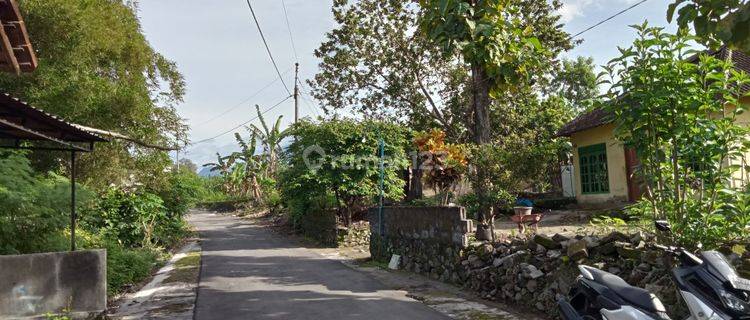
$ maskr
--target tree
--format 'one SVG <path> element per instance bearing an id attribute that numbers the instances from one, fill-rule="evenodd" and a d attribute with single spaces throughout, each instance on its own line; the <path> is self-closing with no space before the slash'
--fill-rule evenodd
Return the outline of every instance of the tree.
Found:
<path id="1" fill-rule="evenodd" d="M 598 77 L 594 70 L 594 65 L 593 58 L 578 57 L 576 60 L 563 59 L 561 67 L 553 72 L 542 88 L 543 93 L 548 96 L 556 95 L 564 99 L 566 102 L 576 114 L 590 109 L 600 95 L 598 83 Z"/>
<path id="2" fill-rule="evenodd" d="M 515 157 L 503 156 L 498 158 L 511 161 L 500 165 L 509 170 L 508 172 L 516 177 L 518 183 L 507 183 L 509 179 L 495 180 L 490 180 L 509 193 L 517 195 L 525 189 L 532 189 L 542 192 L 549 191 L 550 174 L 557 171 L 561 162 L 567 159 L 567 154 L 570 149 L 569 143 L 563 139 L 559 139 L 555 137 L 558 130 L 575 116 L 575 112 L 571 105 L 563 98 L 557 95 L 553 95 L 541 98 L 533 88 L 527 87 L 507 95 L 506 99 L 494 101 L 491 110 L 493 133 L 493 153 L 510 153 Z M 469 161 L 478 167 L 473 161 L 476 157 L 472 156 Z"/>
<path id="3" fill-rule="evenodd" d="M 421 0 L 422 12 L 421 29 L 449 56 L 459 52 L 465 63 L 470 65 L 472 105 L 471 110 L 473 122 L 468 127 L 472 128 L 475 143 L 481 146 L 492 141 L 490 112 L 491 98 L 497 98 L 514 89 L 514 85 L 528 84 L 533 76 L 543 70 L 559 52 L 571 47 L 570 39 L 558 23 L 559 17 L 553 12 L 562 5 L 557 0 L 549 3 L 545 0 L 522 1 L 514 0 L 493 0 L 489 1 L 467 0 Z M 495 236 L 489 232 L 493 217 L 491 201 L 485 201 L 487 197 L 485 193 L 492 184 L 485 168 L 478 167 L 472 183 L 480 202 L 478 217 L 480 221 L 477 232 L 478 239 L 487 239 Z"/>
<path id="4" fill-rule="evenodd" d="M 0 74 L 0 85 L 4 90 L 44 110 L 70 121 L 107 130 L 112 130 L 152 144 L 170 146 L 176 144 L 175 136 L 183 136 L 186 127 L 173 106 L 182 101 L 185 91 L 185 83 L 175 64 L 154 50 L 145 39 L 134 8 L 118 1 L 64 0 L 22 0 L 20 6 L 39 60 L 39 67 L 34 73 L 21 76 Z M 134 175 L 143 183 L 161 183 L 168 178 L 163 169 L 173 164 L 165 152 L 146 149 L 120 141 L 113 141 L 107 144 L 98 144 L 97 152 L 81 156 L 80 172 L 90 185 L 101 187 L 125 181 Z M 45 171 L 59 169 L 70 157 L 47 153 L 33 153 L 31 157 L 36 167 Z"/>
<path id="5" fill-rule="evenodd" d="M 417 21 L 421 8 L 412 2 L 396 0 L 363 0 L 357 1 L 335 0 L 333 8 L 334 18 L 338 26 L 326 34 L 326 39 L 314 53 L 321 60 L 319 73 L 309 83 L 314 97 L 324 103 L 327 112 L 353 111 L 370 118 L 384 118 L 395 119 L 418 130 L 428 130 L 441 127 L 454 140 L 462 136 L 464 132 L 461 122 L 465 109 L 462 103 L 455 103 L 460 99 L 467 82 L 467 74 L 458 59 L 445 59 L 440 50 L 418 32 Z"/>
<path id="6" fill-rule="evenodd" d="M 404 182 L 400 175 L 407 164 L 405 148 L 408 144 L 407 135 L 409 131 L 400 125 L 375 121 L 331 120 L 318 123 L 302 121 L 294 125 L 292 133 L 297 139 L 289 146 L 286 156 L 289 162 L 289 168 L 283 172 L 280 181 L 282 193 L 294 221 L 301 219 L 318 201 L 332 204 L 332 208 L 343 225 L 350 226 L 354 214 L 374 204 L 380 193 L 380 175 L 379 140 L 383 139 L 385 159 L 383 181 L 384 199 L 400 200 L 404 195 Z"/>
<path id="7" fill-rule="evenodd" d="M 268 164 L 263 162 L 263 155 L 257 155 L 255 154 L 257 146 L 257 133 L 253 130 L 251 137 L 247 142 L 243 140 L 239 133 L 235 133 L 235 137 L 242 150 L 233 154 L 232 157 L 240 160 L 243 162 L 242 171 L 241 183 L 243 186 L 243 193 L 252 192 L 253 199 L 256 201 L 262 201 L 262 196 L 259 181 L 259 177 L 266 168 Z"/>
<path id="8" fill-rule="evenodd" d="M 192 161 L 190 159 L 184 158 L 179 160 L 179 165 L 181 169 L 181 170 L 185 170 L 189 172 L 196 173 L 197 173 L 198 168 L 196 164 Z"/>
<path id="9" fill-rule="evenodd" d="M 694 59 L 687 59 L 694 54 L 689 45 L 690 38 L 685 33 L 667 34 L 660 28 L 652 28 L 645 23 L 635 27 L 639 35 L 631 48 L 621 49 L 622 56 L 612 60 L 606 68 L 614 79 L 607 108 L 613 113 L 616 125 L 615 135 L 629 148 L 635 149 L 641 163 L 639 175 L 644 180 L 645 198 L 634 210 L 646 213 L 653 219 L 669 219 L 673 224 L 676 236 L 683 245 L 697 247 L 701 244 L 711 248 L 734 238 L 747 239 L 749 235 L 750 213 L 746 206 L 748 194 L 732 183 L 732 178 L 741 168 L 750 146 L 746 141 L 750 130 L 746 125 L 737 122 L 738 116 L 748 110 L 748 106 L 740 103 L 740 99 L 747 96 L 743 89 L 750 85 L 750 76 L 734 68 L 731 61 L 704 54 Z"/>
<path id="10" fill-rule="evenodd" d="M 289 135 L 288 129 L 283 131 L 280 129 L 282 117 L 281 115 L 272 127 L 268 126 L 258 105 L 256 105 L 257 114 L 261 124 L 260 128 L 253 124 L 249 129 L 253 135 L 253 141 L 257 138 L 261 142 L 266 160 L 267 175 L 273 177 L 277 171 L 278 163 L 278 156 L 280 148 L 280 144 L 283 139 Z M 254 146 L 253 144 L 253 149 L 247 152 L 255 152 Z"/>
<path id="11" fill-rule="evenodd" d="M 216 162 L 204 164 L 203 167 L 209 167 L 211 172 L 220 172 L 223 182 L 223 188 L 226 193 L 232 193 L 232 188 L 230 183 L 230 179 L 234 165 L 237 159 L 233 156 L 224 157 L 217 153 L 217 160 Z"/>
<path id="12" fill-rule="evenodd" d="M 691 23 L 698 38 L 702 43 L 713 47 L 717 47 L 722 44 L 726 44 L 735 49 L 750 53 L 750 9 L 750 1 L 744 0 L 677 0 L 668 7 L 667 19 L 670 23 L 673 19 L 676 11 L 678 15 L 677 22 L 682 29 L 687 29 Z"/>

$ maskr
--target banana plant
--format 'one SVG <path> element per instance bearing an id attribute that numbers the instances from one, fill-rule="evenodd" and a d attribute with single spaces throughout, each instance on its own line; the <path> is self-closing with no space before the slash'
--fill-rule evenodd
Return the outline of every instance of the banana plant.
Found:
<path id="1" fill-rule="evenodd" d="M 218 153 L 216 153 L 217 158 L 216 162 L 204 164 L 203 167 L 210 167 L 210 172 L 219 172 L 224 182 L 223 187 L 225 192 L 230 193 L 232 192 L 232 186 L 230 182 L 230 178 L 232 171 L 237 158 L 232 155 L 226 157 L 222 156 Z"/>
<path id="2" fill-rule="evenodd" d="M 257 146 L 257 133 L 253 132 L 250 138 L 248 141 L 243 140 L 239 133 L 235 133 L 235 137 L 242 151 L 233 153 L 233 157 L 242 161 L 241 166 L 243 181 L 243 191 L 245 194 L 250 193 L 256 201 L 260 201 L 262 198 L 261 187 L 260 189 L 259 179 L 266 168 L 266 163 L 264 163 L 263 155 L 256 155 L 255 153 Z"/>
<path id="3" fill-rule="evenodd" d="M 259 106 L 256 104 L 256 110 L 261 124 L 261 128 L 255 125 L 247 126 L 247 130 L 257 137 L 263 146 L 263 152 L 267 165 L 265 170 L 268 177 L 273 177 L 277 171 L 278 167 L 278 155 L 280 152 L 280 142 L 291 133 L 289 129 L 283 131 L 280 129 L 283 116 L 280 116 L 272 127 L 269 127 L 264 118 Z"/>

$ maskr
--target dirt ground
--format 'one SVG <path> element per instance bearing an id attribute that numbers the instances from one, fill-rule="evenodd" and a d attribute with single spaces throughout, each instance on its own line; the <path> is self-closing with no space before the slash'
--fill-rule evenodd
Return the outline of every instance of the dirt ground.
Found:
<path id="1" fill-rule="evenodd" d="M 544 216 L 538 226 L 538 233 L 548 235 L 561 234 L 570 236 L 580 232 L 584 228 L 588 227 L 591 217 L 594 212 L 582 210 L 562 210 L 558 211 L 551 211 Z M 498 218 L 495 222 L 495 230 L 496 234 L 505 235 L 519 235 L 518 224 L 512 221 L 509 215 Z M 532 228 L 527 226 L 527 232 L 531 232 Z"/>

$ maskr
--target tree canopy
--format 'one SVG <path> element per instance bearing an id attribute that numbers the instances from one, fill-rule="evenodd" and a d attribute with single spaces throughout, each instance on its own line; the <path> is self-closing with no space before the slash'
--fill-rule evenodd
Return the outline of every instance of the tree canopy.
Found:
<path id="1" fill-rule="evenodd" d="M 0 75 L 0 85 L 10 93 L 44 110 L 80 124 L 118 132 L 149 143 L 161 145 L 176 145 L 176 136 L 185 137 L 186 126 L 175 110 L 175 105 L 181 101 L 185 92 L 185 83 L 175 64 L 154 50 L 144 36 L 133 4 L 125 4 L 120 1 L 74 0 L 21 0 L 20 6 L 39 60 L 39 67 L 34 73 L 22 76 Z M 119 141 L 98 145 L 98 151 L 82 158 L 82 173 L 90 183 L 101 186 L 123 181 L 135 174 L 135 178 L 160 174 L 170 162 L 166 153 L 141 148 Z M 59 159 L 36 153 L 32 157 L 38 167 L 48 170 L 57 168 Z"/>
<path id="2" fill-rule="evenodd" d="M 704 44 L 714 47 L 724 44 L 728 45 L 733 49 L 739 49 L 750 54 L 750 1 L 744 0 L 677 0 L 668 7 L 667 19 L 671 22 L 676 12 L 678 16 L 677 21 L 682 30 L 692 26 L 699 40 Z"/>
<path id="3" fill-rule="evenodd" d="M 332 8 L 337 27 L 326 34 L 326 39 L 314 53 L 321 61 L 320 70 L 313 80 L 309 81 L 313 96 L 324 103 L 327 112 L 344 111 L 353 111 L 369 117 L 386 117 L 408 123 L 416 129 L 442 128 L 450 133 L 458 131 L 463 110 L 461 105 L 455 102 L 466 82 L 467 74 L 456 59 L 443 59 L 440 50 L 417 32 L 417 20 L 421 8 L 413 3 L 396 0 L 365 0 L 358 1 L 336 0 Z"/>
<path id="4" fill-rule="evenodd" d="M 564 99 L 575 112 L 581 112 L 591 108 L 601 94 L 599 90 L 599 80 L 597 75 L 594 71 L 594 63 L 593 58 L 587 57 L 578 57 L 575 59 L 563 59 L 559 69 L 554 70 L 546 84 L 542 86 L 542 90 L 547 96 L 555 95 Z"/>

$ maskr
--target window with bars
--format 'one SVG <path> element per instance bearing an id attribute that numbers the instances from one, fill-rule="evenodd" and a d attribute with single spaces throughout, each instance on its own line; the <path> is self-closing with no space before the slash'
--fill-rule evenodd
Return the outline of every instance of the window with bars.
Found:
<path id="1" fill-rule="evenodd" d="M 606 148 L 606 144 L 599 144 L 580 148 L 578 150 L 580 165 L 580 173 L 581 189 L 583 194 L 594 194 L 609 193 L 609 186 Z"/>

